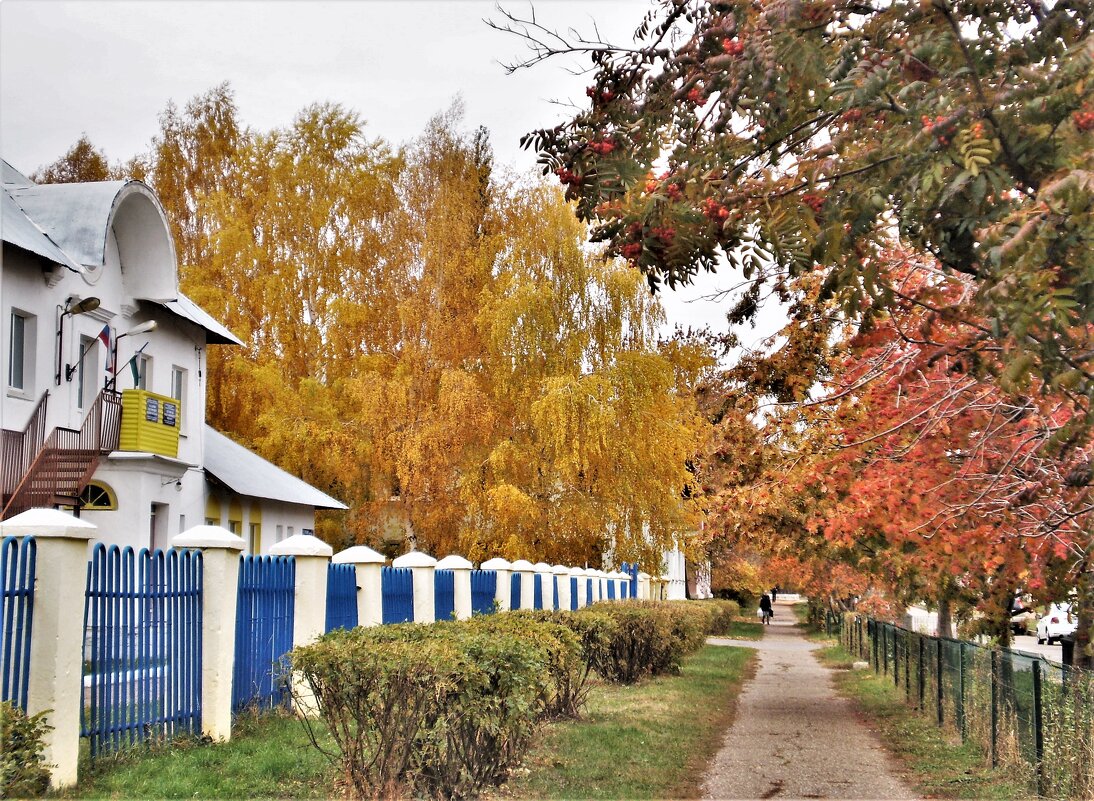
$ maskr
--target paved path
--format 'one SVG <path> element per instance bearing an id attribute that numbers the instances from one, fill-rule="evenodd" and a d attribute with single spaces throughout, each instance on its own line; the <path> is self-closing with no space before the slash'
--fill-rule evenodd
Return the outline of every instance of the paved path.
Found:
<path id="1" fill-rule="evenodd" d="M 809 652 L 818 646 L 805 640 L 793 625 L 794 615 L 789 605 L 776 604 L 776 617 L 760 642 L 711 638 L 712 643 L 757 648 L 760 660 L 756 677 L 747 683 L 741 694 L 735 724 L 729 729 L 703 783 L 703 798 L 722 799 L 916 799 L 917 795 L 895 776 L 891 762 L 874 735 L 857 720 L 850 702 L 838 696 L 833 688 L 829 669 L 822 667 Z"/>

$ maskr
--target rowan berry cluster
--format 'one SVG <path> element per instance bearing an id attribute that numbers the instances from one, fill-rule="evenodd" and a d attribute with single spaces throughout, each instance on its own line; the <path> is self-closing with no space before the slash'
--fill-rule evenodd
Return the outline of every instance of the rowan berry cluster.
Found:
<path id="1" fill-rule="evenodd" d="M 598 140 L 589 143 L 588 148 L 599 155 L 608 155 L 616 148 L 616 144 L 610 140 Z"/>
<path id="2" fill-rule="evenodd" d="M 1079 131 L 1084 133 L 1094 129 L 1094 111 L 1088 110 L 1075 111 L 1072 116 L 1075 126 Z"/>

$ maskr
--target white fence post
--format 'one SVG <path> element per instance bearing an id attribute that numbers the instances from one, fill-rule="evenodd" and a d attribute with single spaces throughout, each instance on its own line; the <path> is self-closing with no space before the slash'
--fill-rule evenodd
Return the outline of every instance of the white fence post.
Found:
<path id="1" fill-rule="evenodd" d="M 269 551 L 271 556 L 292 556 L 295 561 L 296 584 L 294 594 L 293 648 L 310 644 L 325 633 L 328 569 L 333 551 L 329 545 L 313 535 L 296 534 L 274 545 Z M 294 670 L 291 679 L 292 684 L 293 706 L 301 714 L 312 717 L 319 713 L 310 685 Z"/>
<path id="2" fill-rule="evenodd" d="M 437 560 L 427 554 L 417 551 L 412 551 L 393 560 L 393 568 L 410 568 L 412 573 L 413 592 L 414 623 L 432 623 L 435 619 L 435 586 L 434 570 Z"/>
<path id="3" fill-rule="evenodd" d="M 511 584 L 510 578 L 511 574 L 511 563 L 500 557 L 495 557 L 481 564 L 480 569 L 494 571 L 496 576 L 496 583 L 495 598 L 498 604 L 499 611 L 508 611 L 511 607 L 511 600 L 510 596 Z M 520 599 L 516 599 L 516 605 L 518 609 Z"/>
<path id="4" fill-rule="evenodd" d="M 557 587 L 558 603 L 558 608 L 564 610 L 570 610 L 572 606 L 570 572 L 568 567 L 561 565 L 557 565 L 552 568 L 552 574 L 554 575 Z"/>
<path id="5" fill-rule="evenodd" d="M 83 625 L 88 552 L 88 542 L 98 527 L 57 510 L 36 508 L 17 515 L 0 525 L 0 536 L 35 537 L 37 550 L 26 714 L 33 715 L 49 710 L 45 720 L 53 728 L 44 735 L 43 760 L 50 765 L 51 787 L 60 788 L 75 784 L 77 780 L 82 693 L 82 659 Z"/>
<path id="6" fill-rule="evenodd" d="M 513 609 L 532 609 L 534 605 L 534 567 L 530 561 L 522 559 L 512 563 L 512 571 L 520 575 L 521 594 L 519 599 L 512 599 Z"/>
<path id="7" fill-rule="evenodd" d="M 541 583 L 542 608 L 548 610 L 554 609 L 554 587 L 552 567 L 544 562 L 538 562 L 533 565 L 536 577 Z"/>
<path id="8" fill-rule="evenodd" d="M 367 546 L 357 545 L 344 550 L 334 555 L 332 561 L 337 564 L 353 564 L 355 568 L 357 595 L 358 625 L 363 626 L 382 625 L 382 568 L 387 559 L 381 554 Z"/>
<path id="9" fill-rule="evenodd" d="M 232 690 L 235 654 L 239 567 L 239 557 L 246 545 L 242 538 L 221 527 L 200 525 L 178 534 L 170 542 L 175 549 L 199 549 L 202 553 L 202 732 L 217 742 L 230 740 L 232 719 Z"/>
<path id="10" fill-rule="evenodd" d="M 587 583 L 584 569 L 576 567 L 569 569 L 570 578 L 577 578 L 577 607 L 582 608 L 588 605 Z"/>
<path id="11" fill-rule="evenodd" d="M 454 598 L 454 612 L 457 620 L 464 620 L 470 618 L 472 614 L 471 579 L 470 572 L 473 568 L 473 564 L 461 556 L 455 555 L 449 555 L 438 561 L 435 566 L 434 570 L 453 570 Z"/>
<path id="12" fill-rule="evenodd" d="M 641 570 L 637 575 L 637 596 L 639 599 L 648 600 L 651 598 L 651 575 Z"/>
<path id="13" fill-rule="evenodd" d="M 585 568 L 585 576 L 587 587 L 589 586 L 589 579 L 591 579 L 591 588 L 589 595 L 588 603 L 591 605 L 601 600 L 601 584 L 599 578 L 598 571 L 591 568 Z"/>

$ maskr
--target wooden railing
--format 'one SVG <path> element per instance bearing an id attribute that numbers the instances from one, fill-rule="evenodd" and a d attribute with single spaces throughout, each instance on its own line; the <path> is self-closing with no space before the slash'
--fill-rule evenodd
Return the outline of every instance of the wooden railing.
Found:
<path id="1" fill-rule="evenodd" d="M 4 507 L 3 514 L 4 519 L 34 506 L 48 506 L 71 499 L 73 502 L 87 485 L 97 468 L 102 455 L 118 448 L 120 436 L 121 410 L 121 395 L 114 390 L 104 389 L 99 395 L 86 416 L 80 430 L 63 427 L 54 428 L 24 473 L 18 477 L 18 483 Z"/>
<path id="2" fill-rule="evenodd" d="M 13 492 L 26 473 L 41 449 L 45 440 L 47 399 L 50 394 L 46 391 L 36 405 L 23 431 L 16 431 L 4 429 L 0 435 L 0 493 L 7 495 Z"/>

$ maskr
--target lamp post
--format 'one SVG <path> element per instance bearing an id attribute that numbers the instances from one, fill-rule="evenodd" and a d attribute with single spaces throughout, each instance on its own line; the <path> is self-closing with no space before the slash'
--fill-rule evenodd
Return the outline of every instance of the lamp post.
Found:
<path id="1" fill-rule="evenodd" d="M 71 380 L 71 375 L 74 369 L 71 365 L 67 370 L 62 370 L 63 356 L 63 331 L 65 318 L 89 312 L 99 308 L 101 301 L 96 297 L 88 297 L 74 303 L 75 296 L 69 296 L 63 308 L 58 306 L 61 311 L 59 318 L 57 336 L 57 350 L 55 380 L 55 385 L 59 386 L 61 382 L 62 372 L 65 372 L 67 380 Z"/>
<path id="2" fill-rule="evenodd" d="M 112 357 L 112 361 L 111 378 L 109 384 L 109 388 L 113 388 L 116 384 L 118 343 L 124 337 L 150 332 L 157 328 L 157 322 L 154 320 L 150 320 L 136 326 L 128 331 L 120 334 L 115 338 Z"/>

